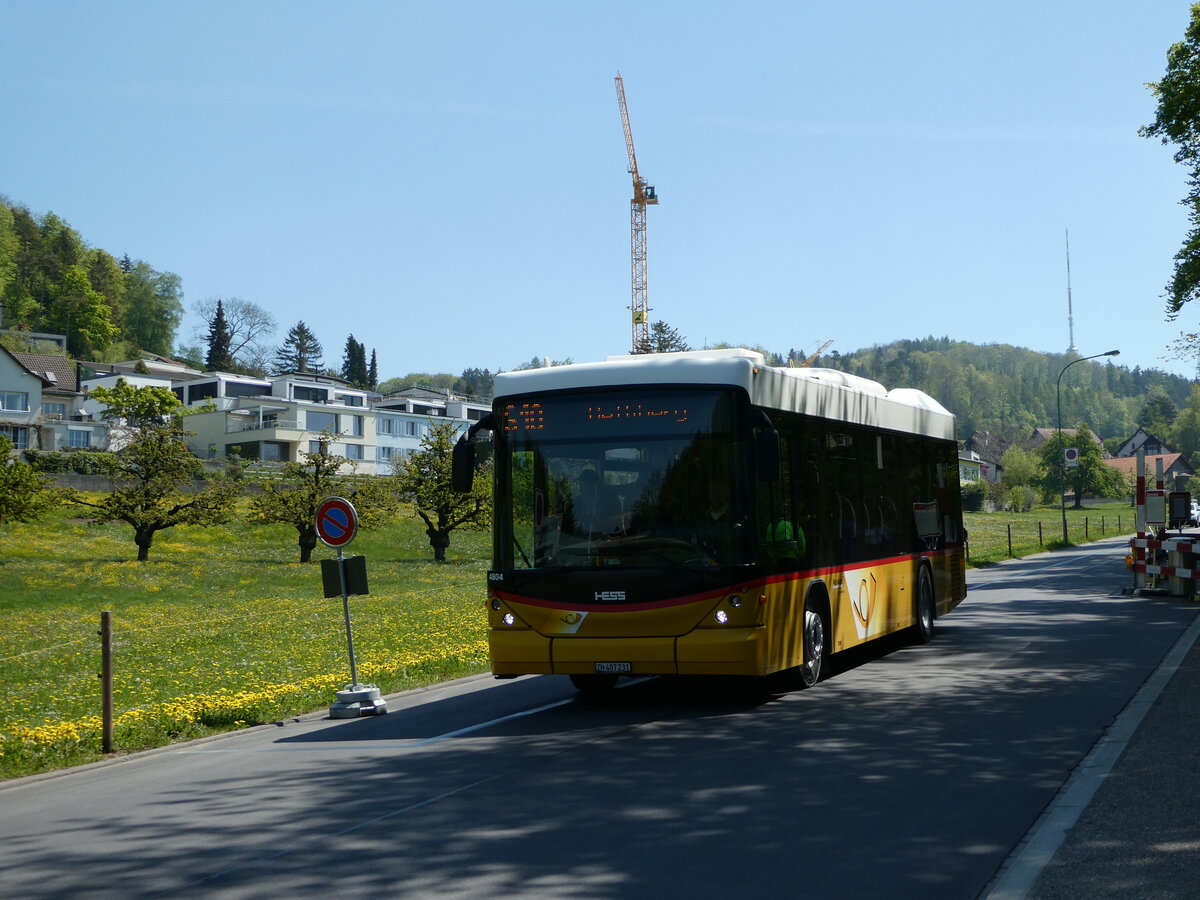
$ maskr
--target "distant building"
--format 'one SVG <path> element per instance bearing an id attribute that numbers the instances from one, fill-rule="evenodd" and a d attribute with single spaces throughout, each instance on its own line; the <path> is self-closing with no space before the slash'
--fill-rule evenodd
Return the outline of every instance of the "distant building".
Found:
<path id="1" fill-rule="evenodd" d="M 171 389 L 190 413 L 186 421 L 188 447 L 201 459 L 233 455 L 269 463 L 302 460 L 302 454 L 319 450 L 323 433 L 331 436 L 329 451 L 354 461 L 360 474 L 391 474 L 393 462 L 416 453 L 433 423 L 452 422 L 459 433 L 491 411 L 487 402 L 460 397 L 448 392 L 413 388 L 383 396 L 360 389 L 337 377 L 307 373 L 284 373 L 266 378 L 221 372 L 202 372 L 161 356 L 112 364 L 74 363 L 65 357 L 11 352 L 0 346 L 0 434 L 7 436 L 18 450 L 119 449 L 112 442 L 125 432 L 102 420 L 105 407 L 87 394 L 97 386 L 113 387 L 121 379 L 134 386 L 162 386 Z"/>
<path id="2" fill-rule="evenodd" d="M 329 451 L 353 461 L 361 474 L 390 474 L 393 462 L 416 452 L 433 421 L 452 421 L 460 433 L 489 411 L 491 406 L 442 393 L 415 388 L 382 397 L 355 387 L 340 378 L 308 373 L 285 373 L 264 379 L 214 372 L 175 385 L 174 390 L 186 407 L 212 409 L 188 415 L 189 445 L 199 456 L 212 458 L 233 455 L 268 462 L 300 461 L 304 452 L 318 452 L 323 434 L 330 434 Z"/>
<path id="3" fill-rule="evenodd" d="M 1195 473 L 1194 469 L 1180 453 L 1146 455 L 1145 460 L 1145 472 L 1148 483 L 1155 477 L 1158 461 L 1162 461 L 1164 479 L 1168 484 L 1172 483 L 1178 478 L 1191 476 Z M 1136 456 L 1108 458 L 1104 460 L 1105 464 L 1114 468 L 1130 479 L 1136 477 Z"/>
<path id="4" fill-rule="evenodd" d="M 1140 449 L 1150 456 L 1170 454 L 1174 452 L 1169 446 L 1144 428 L 1139 426 L 1135 433 L 1124 442 L 1113 455 L 1119 458 L 1134 457 Z"/>
<path id="5" fill-rule="evenodd" d="M 984 468 L 984 464 L 978 455 L 973 452 L 968 451 L 959 453 L 958 460 L 959 476 L 960 484 L 964 485 L 988 481 Z"/>
<path id="6" fill-rule="evenodd" d="M 988 431 L 976 431 L 964 441 L 963 454 L 974 454 L 981 462 L 981 470 L 984 477 L 990 482 L 995 483 L 1002 480 L 1003 468 L 1000 461 L 1010 444 L 997 436 Z"/>
<path id="7" fill-rule="evenodd" d="M 86 408 L 86 396 L 81 386 L 77 366 L 64 356 L 9 351 L 0 345 L 0 435 L 7 436 L 17 450 L 32 449 L 50 451 L 70 449 L 108 449 L 110 428 Z"/>

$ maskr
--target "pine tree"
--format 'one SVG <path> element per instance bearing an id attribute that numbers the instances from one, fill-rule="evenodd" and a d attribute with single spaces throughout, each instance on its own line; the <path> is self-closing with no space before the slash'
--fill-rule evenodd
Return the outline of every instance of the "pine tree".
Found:
<path id="1" fill-rule="evenodd" d="M 378 384 L 378 369 L 375 348 L 372 349 L 368 372 L 368 381 L 367 388 L 372 391 L 377 390 Z"/>
<path id="2" fill-rule="evenodd" d="M 277 373 L 286 372 L 309 373 L 319 372 L 323 366 L 321 358 L 323 350 L 315 335 L 302 320 L 290 329 L 283 344 L 276 353 L 274 368 Z"/>
<path id="3" fill-rule="evenodd" d="M 367 388 L 369 379 L 365 351 L 365 345 L 350 335 L 347 340 L 344 351 L 341 375 L 343 379 L 360 388 Z"/>
<path id="4" fill-rule="evenodd" d="M 205 361 L 205 366 L 208 371 L 229 371 L 234 367 L 231 352 L 232 335 L 225 316 L 222 301 L 218 300 L 216 310 L 210 322 L 207 340 L 208 350 Z"/>
<path id="5" fill-rule="evenodd" d="M 665 322 L 660 320 L 652 323 L 647 338 L 639 342 L 633 353 L 640 354 L 675 352 L 687 351 L 691 349 L 677 329 L 671 327 Z"/>

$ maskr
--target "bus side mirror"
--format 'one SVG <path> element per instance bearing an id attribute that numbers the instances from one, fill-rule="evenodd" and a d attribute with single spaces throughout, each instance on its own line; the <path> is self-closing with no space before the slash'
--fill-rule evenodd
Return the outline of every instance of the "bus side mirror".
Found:
<path id="1" fill-rule="evenodd" d="M 495 419 L 493 413 L 488 413 L 475 423 L 461 436 L 452 449 L 451 470 L 451 486 L 456 492 L 468 493 L 472 490 L 477 457 L 475 437 L 479 430 L 496 431 Z"/>
<path id="2" fill-rule="evenodd" d="M 779 432 L 773 428 L 763 428 L 756 433 L 755 444 L 757 467 L 757 476 L 759 481 L 772 483 L 780 480 L 781 472 L 781 448 Z"/>
<path id="3" fill-rule="evenodd" d="M 476 444 L 464 434 L 459 439 L 453 448 L 452 454 L 451 479 L 452 488 L 458 493 L 468 493 L 472 491 L 475 466 Z"/>

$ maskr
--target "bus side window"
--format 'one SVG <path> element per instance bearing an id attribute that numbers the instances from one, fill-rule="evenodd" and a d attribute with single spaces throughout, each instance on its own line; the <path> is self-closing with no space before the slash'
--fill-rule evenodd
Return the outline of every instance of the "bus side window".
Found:
<path id="1" fill-rule="evenodd" d="M 796 495 L 795 460 L 792 455 L 792 442 L 786 433 L 779 433 L 780 478 L 775 481 L 760 482 L 758 490 L 759 531 L 767 560 L 785 562 L 795 565 L 806 553 L 806 536 L 797 510 Z"/>

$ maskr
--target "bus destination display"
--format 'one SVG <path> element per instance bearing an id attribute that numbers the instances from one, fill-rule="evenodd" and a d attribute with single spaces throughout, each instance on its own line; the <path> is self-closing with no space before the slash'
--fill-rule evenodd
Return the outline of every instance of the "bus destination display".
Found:
<path id="1" fill-rule="evenodd" d="M 522 434 L 534 432 L 556 433 L 566 428 L 569 432 L 618 430 L 625 431 L 631 426 L 643 425 L 652 426 L 656 430 L 665 428 L 669 431 L 686 428 L 690 420 L 689 407 L 681 403 L 619 402 L 608 400 L 558 402 L 547 401 L 515 401 L 506 403 L 502 411 L 502 429 L 507 434 Z M 711 418 L 710 410 L 702 418 Z M 701 406 L 711 406 L 711 400 Z"/>

